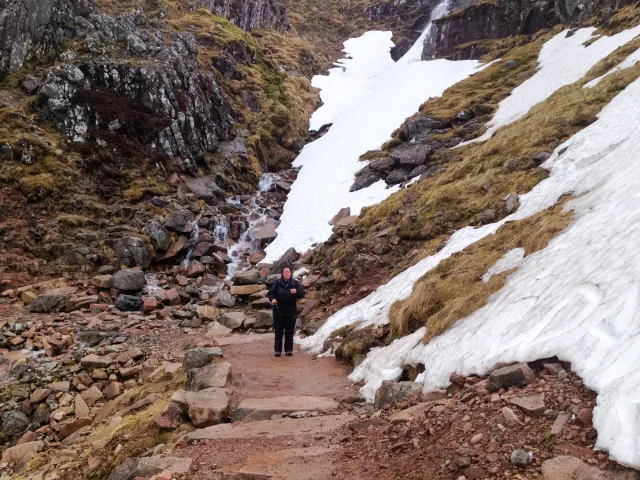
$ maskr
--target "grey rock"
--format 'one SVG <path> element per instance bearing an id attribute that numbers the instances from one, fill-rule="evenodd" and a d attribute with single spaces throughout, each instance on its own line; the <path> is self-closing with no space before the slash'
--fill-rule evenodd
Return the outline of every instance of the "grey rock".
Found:
<path id="1" fill-rule="evenodd" d="M 374 400 L 374 408 L 379 409 L 388 404 L 392 405 L 396 402 L 414 396 L 420 396 L 422 392 L 423 386 L 421 383 L 411 382 L 404 382 L 384 381 L 376 392 Z"/>
<path id="2" fill-rule="evenodd" d="M 220 319 L 219 323 L 228 328 L 237 329 L 241 327 L 246 318 L 244 312 L 223 312 Z"/>
<path id="3" fill-rule="evenodd" d="M 15 154 L 13 149 L 10 144 L 2 143 L 4 144 L 0 144 L 0 159 L 8 160 L 12 160 L 14 158 Z"/>
<path id="4" fill-rule="evenodd" d="M 505 212 L 506 214 L 510 214 L 517 210 L 519 206 L 519 196 L 516 192 L 509 194 L 505 199 Z"/>
<path id="5" fill-rule="evenodd" d="M 231 364 L 225 362 L 222 362 L 188 370 L 187 375 L 187 389 L 191 391 L 199 391 L 210 388 L 219 387 L 224 387 L 231 375 Z"/>
<path id="6" fill-rule="evenodd" d="M 385 178 L 385 182 L 389 185 L 395 185 L 407 181 L 409 178 L 410 171 L 403 169 L 398 169 L 393 171 Z"/>
<path id="7" fill-rule="evenodd" d="M 119 310 L 124 312 L 133 311 L 140 311 L 142 307 L 143 303 L 142 298 L 135 296 L 122 294 L 117 297 L 115 304 L 115 307 Z"/>
<path id="8" fill-rule="evenodd" d="M 105 243 L 114 250 L 121 263 L 129 267 L 134 267 L 136 266 L 146 268 L 151 264 L 151 252 L 143 239 L 132 236 L 125 236 L 121 238 L 108 238 Z"/>
<path id="9" fill-rule="evenodd" d="M 406 122 L 403 128 L 402 134 L 405 141 L 409 141 L 416 138 L 426 137 L 432 130 L 442 128 L 443 124 L 439 121 L 429 117 L 423 117 L 412 120 Z"/>
<path id="10" fill-rule="evenodd" d="M 252 269 L 247 271 L 238 273 L 234 276 L 232 280 L 235 285 L 250 285 L 258 283 L 260 278 L 259 273 L 256 269 Z"/>
<path id="11" fill-rule="evenodd" d="M 192 223 L 195 217 L 189 210 L 179 210 L 170 216 L 165 225 L 168 229 L 173 230 L 180 233 L 191 233 L 193 230 L 193 225 Z"/>
<path id="12" fill-rule="evenodd" d="M 273 263 L 271 271 L 277 274 L 279 274 L 284 267 L 288 267 L 292 268 L 294 263 L 298 260 L 300 256 L 294 248 L 289 248 L 282 256 L 282 257 Z"/>
<path id="13" fill-rule="evenodd" d="M 258 1 L 260 0 L 184 0 L 185 4 L 194 9 L 201 7 L 207 8 L 213 13 L 226 18 L 235 25 L 245 30 L 260 29 L 276 29 L 282 31 L 288 31 L 291 27 L 286 11 L 278 1 L 274 0 Z"/>
<path id="14" fill-rule="evenodd" d="M 107 480 L 132 480 L 134 479 L 139 466 L 140 460 L 137 458 L 128 458 L 116 468 L 112 470 Z M 162 471 L 158 468 L 154 475 L 159 473 Z"/>
<path id="15" fill-rule="evenodd" d="M 58 313 L 66 310 L 69 296 L 66 294 L 45 294 L 37 296 L 35 300 L 30 305 L 30 311 L 36 313 Z"/>
<path id="16" fill-rule="evenodd" d="M 134 34 L 130 34 L 127 38 L 128 47 L 131 52 L 136 55 L 141 55 L 147 52 L 147 45 L 143 42 L 141 38 Z"/>
<path id="17" fill-rule="evenodd" d="M 366 169 L 364 172 L 357 176 L 353 184 L 350 188 L 350 192 L 358 191 L 368 187 L 379 181 L 382 177 L 380 173 Z"/>
<path id="18" fill-rule="evenodd" d="M 124 292 L 136 292 L 142 290 L 146 285 L 146 279 L 143 270 L 124 269 L 115 273 L 111 278 L 110 284 L 112 288 Z"/>
<path id="19" fill-rule="evenodd" d="M 31 75 L 26 75 L 23 79 L 21 83 L 22 88 L 29 94 L 33 94 L 37 92 L 42 86 L 42 79 Z"/>
<path id="20" fill-rule="evenodd" d="M 521 387 L 525 386 L 535 381 L 535 375 L 526 363 L 518 364 L 494 370 L 490 375 L 488 381 L 488 385 L 491 390 L 496 391 L 503 388 L 505 389 L 516 386 Z"/>
<path id="21" fill-rule="evenodd" d="M 422 165 L 427 161 L 428 155 L 431 153 L 432 149 L 429 145 L 414 144 L 416 145 L 407 145 L 397 148 L 391 152 L 390 157 L 396 160 L 397 164 L 403 167 L 412 169 L 420 165 Z"/>
<path id="22" fill-rule="evenodd" d="M 512 453 L 510 457 L 511 464 L 517 467 L 525 467 L 531 463 L 533 456 L 532 454 L 524 450 L 520 449 L 515 449 Z"/>
<path id="23" fill-rule="evenodd" d="M 214 303 L 220 306 L 232 308 L 236 305 L 236 297 L 229 292 L 225 290 L 218 292 L 215 298 Z"/>
<path id="24" fill-rule="evenodd" d="M 274 324 L 274 318 L 272 310 L 259 310 L 256 316 L 256 320 L 254 326 L 255 329 L 272 327 Z"/>
<path id="25" fill-rule="evenodd" d="M 25 414 L 17 410 L 12 410 L 2 413 L 1 420 L 2 430 L 8 437 L 12 437 L 23 432 L 29 425 L 29 419 Z"/>
<path id="26" fill-rule="evenodd" d="M 171 239 L 168 230 L 157 221 L 151 221 L 146 227 L 144 232 L 149 238 L 153 247 L 156 252 L 165 252 L 169 248 Z"/>
<path id="27" fill-rule="evenodd" d="M 218 347 L 211 347 L 207 348 L 197 348 L 189 350 L 185 355 L 182 365 L 185 372 L 195 368 L 200 368 L 211 363 L 214 359 L 223 357 L 223 351 Z"/>

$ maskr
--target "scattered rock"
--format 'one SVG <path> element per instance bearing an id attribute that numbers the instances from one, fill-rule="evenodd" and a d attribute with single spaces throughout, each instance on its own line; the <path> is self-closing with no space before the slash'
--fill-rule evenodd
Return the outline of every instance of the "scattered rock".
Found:
<path id="1" fill-rule="evenodd" d="M 533 455 L 531 453 L 521 449 L 517 449 L 512 452 L 510 458 L 511 464 L 517 467 L 525 467 L 531 463 Z"/>
<path id="2" fill-rule="evenodd" d="M 223 312 L 220 318 L 220 323 L 224 326 L 231 329 L 237 329 L 241 327 L 246 318 L 244 312 Z"/>
<path id="3" fill-rule="evenodd" d="M 228 379 L 231 375 L 231 364 L 225 362 L 221 362 L 199 368 L 195 368 L 188 370 L 187 377 L 187 389 L 193 391 L 198 391 L 210 388 L 217 388 L 224 387 L 227 383 Z"/>
<path id="4" fill-rule="evenodd" d="M 514 386 L 523 387 L 535 381 L 535 375 L 526 363 L 518 364 L 494 370 L 490 375 L 488 381 L 488 387 L 494 391 L 497 391 L 502 388 L 506 389 Z"/>
<path id="5" fill-rule="evenodd" d="M 414 396 L 421 397 L 423 385 L 421 383 L 411 382 L 405 382 L 383 381 L 380 387 L 376 392 L 374 402 L 374 408 L 379 409 L 386 405 L 392 405 L 396 402 Z"/>
<path id="6" fill-rule="evenodd" d="M 117 298 L 115 303 L 115 307 L 119 310 L 123 312 L 136 311 L 140 311 L 143 305 L 143 301 L 139 296 L 120 294 Z"/>
<path id="7" fill-rule="evenodd" d="M 136 292 L 141 290 L 145 287 L 146 283 L 144 272 L 142 270 L 132 269 L 125 269 L 119 271 L 112 276 L 111 281 L 111 287 L 122 292 Z"/>
<path id="8" fill-rule="evenodd" d="M 511 403 L 517 406 L 521 409 L 526 413 L 533 416 L 539 416 L 543 414 L 546 409 L 545 402 L 545 398 L 544 394 L 535 395 L 529 396 L 512 398 Z"/>
<path id="9" fill-rule="evenodd" d="M 56 313 L 66 311 L 69 295 L 67 294 L 44 294 L 38 296 L 30 305 L 30 311 L 36 313 Z"/>
<path id="10" fill-rule="evenodd" d="M 17 410 L 10 410 L 2 413 L 1 418 L 2 431 L 9 437 L 12 437 L 23 432 L 29 425 L 29 419 L 25 414 Z"/>
<path id="11" fill-rule="evenodd" d="M 220 347 L 210 347 L 206 348 L 197 348 L 189 350 L 185 355 L 182 365 L 183 371 L 188 371 L 195 368 L 200 368 L 210 364 L 214 359 L 223 357 L 223 353 Z"/>

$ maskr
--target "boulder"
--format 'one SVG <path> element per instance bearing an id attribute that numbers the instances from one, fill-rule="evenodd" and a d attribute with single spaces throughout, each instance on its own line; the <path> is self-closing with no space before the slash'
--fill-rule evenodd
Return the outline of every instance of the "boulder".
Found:
<path id="1" fill-rule="evenodd" d="M 81 368 L 106 368 L 110 366 L 114 363 L 114 359 L 109 356 L 101 356 L 94 354 L 89 354 L 81 359 Z"/>
<path id="2" fill-rule="evenodd" d="M 223 357 L 223 351 L 218 347 L 208 347 L 204 348 L 195 348 L 187 351 L 183 360 L 182 365 L 184 371 L 189 371 L 190 369 L 199 368 L 210 364 L 214 359 Z"/>
<path id="3" fill-rule="evenodd" d="M 406 181 L 410 178 L 410 170 L 404 169 L 398 169 L 393 171 L 385 178 L 385 182 L 389 185 L 394 185 L 402 183 Z"/>
<path id="4" fill-rule="evenodd" d="M 115 307 L 119 310 L 123 312 L 130 312 L 128 311 L 136 312 L 140 311 L 143 305 L 143 301 L 139 296 L 120 294 L 117 298 L 115 303 Z"/>
<path id="5" fill-rule="evenodd" d="M 277 233 L 276 230 L 280 222 L 275 219 L 268 217 L 265 222 L 252 228 L 249 234 L 251 239 L 259 241 L 262 245 L 263 244 L 269 243 L 277 237 Z"/>
<path id="6" fill-rule="evenodd" d="M 225 362 L 221 362 L 201 367 L 203 368 L 194 368 L 187 371 L 187 389 L 191 391 L 198 391 L 209 388 L 220 387 L 224 387 L 231 375 L 231 364 Z"/>
<path id="7" fill-rule="evenodd" d="M 400 382 L 388 381 L 384 381 L 376 392 L 374 400 L 374 408 L 379 409 L 386 405 L 392 405 L 397 401 L 406 399 L 414 396 L 421 397 L 423 385 L 421 383 L 404 381 Z"/>
<path id="8" fill-rule="evenodd" d="M 17 463 L 30 454 L 37 453 L 43 450 L 45 445 L 44 441 L 33 441 L 14 446 L 7 449 L 3 452 L 1 462 L 4 463 Z"/>
<path id="9" fill-rule="evenodd" d="M 532 460 L 532 455 L 531 453 L 521 449 L 517 449 L 512 452 L 510 458 L 511 464 L 517 467 L 523 468 L 530 464 Z"/>
<path id="10" fill-rule="evenodd" d="M 377 182 L 383 178 L 382 174 L 368 169 L 366 169 L 357 176 L 354 182 L 350 188 L 350 192 L 355 192 L 361 190 L 370 186 Z"/>
<path id="11" fill-rule="evenodd" d="M 396 161 L 400 167 L 412 169 L 427 162 L 428 155 L 432 152 L 431 146 L 419 144 L 410 144 L 394 149 L 389 156 Z"/>
<path id="12" fill-rule="evenodd" d="M 405 141 L 409 141 L 413 139 L 418 139 L 426 137 L 432 130 L 442 128 L 443 124 L 439 121 L 429 117 L 423 117 L 407 121 L 404 126 L 402 132 Z"/>
<path id="13" fill-rule="evenodd" d="M 143 271 L 136 269 L 125 269 L 119 271 L 112 276 L 110 287 L 123 292 L 137 292 L 143 289 L 146 285 L 146 279 Z"/>
<path id="14" fill-rule="evenodd" d="M 271 270 L 274 274 L 280 274 L 284 267 L 292 267 L 293 265 L 300 257 L 298 253 L 294 248 L 290 248 L 276 261 L 273 264 Z"/>
<path id="15" fill-rule="evenodd" d="M 157 221 L 153 220 L 145 227 L 144 233 L 148 236 L 153 247 L 156 252 L 161 253 L 167 251 L 170 245 L 171 239 L 170 235 L 167 229 Z"/>
<path id="16" fill-rule="evenodd" d="M 106 243 L 109 247 L 113 249 L 120 262 L 129 267 L 137 267 L 147 268 L 151 263 L 152 255 L 147 245 L 143 239 L 135 236 L 127 236 L 120 238 L 107 238 Z"/>
<path id="17" fill-rule="evenodd" d="M 1 429 L 6 436 L 10 438 L 21 433 L 26 430 L 30 423 L 28 417 L 20 411 L 16 410 L 10 410 L 2 413 L 0 420 L 2 428 Z"/>
<path id="18" fill-rule="evenodd" d="M 247 271 L 238 273 L 234 276 L 232 280 L 235 285 L 249 285 L 256 284 L 260 281 L 260 276 L 258 270 L 252 269 Z"/>
<path id="19" fill-rule="evenodd" d="M 183 184 L 187 190 L 193 194 L 198 199 L 202 200 L 209 205 L 217 205 L 220 201 L 224 199 L 224 192 L 213 180 L 200 178 L 193 178 L 187 177 L 183 179 Z"/>
<path id="20" fill-rule="evenodd" d="M 58 435 L 61 440 L 63 440 L 82 428 L 91 425 L 92 419 L 88 417 L 84 417 L 82 418 L 75 418 L 67 420 L 59 424 L 55 427 L 58 432 Z"/>
<path id="21" fill-rule="evenodd" d="M 198 306 L 196 310 L 198 317 L 204 320 L 217 322 L 220 317 L 220 311 L 218 308 L 210 306 Z"/>
<path id="22" fill-rule="evenodd" d="M 535 381 L 535 375 L 526 363 L 522 363 L 505 367 L 493 371 L 488 378 L 488 385 L 490 390 L 495 391 L 502 389 L 507 389 L 514 386 L 523 387 Z"/>
<path id="23" fill-rule="evenodd" d="M 190 234 L 193 230 L 193 225 L 194 215 L 188 210 L 178 210 L 170 216 L 168 220 L 165 223 L 165 227 L 171 230 L 181 233 Z"/>
<path id="24" fill-rule="evenodd" d="M 223 290 L 218 293 L 213 301 L 213 303 L 219 306 L 232 308 L 236 305 L 236 299 L 229 291 Z"/>
<path id="25" fill-rule="evenodd" d="M 154 421 L 157 426 L 162 429 L 175 429 L 185 420 L 185 416 L 182 408 L 174 402 L 170 401 L 161 412 L 160 412 L 154 417 Z"/>
<path id="26" fill-rule="evenodd" d="M 256 320 L 253 327 L 257 329 L 262 328 L 266 328 L 274 326 L 274 318 L 272 310 L 261 310 L 257 312 Z"/>
<path id="27" fill-rule="evenodd" d="M 192 260 L 189 264 L 187 268 L 187 274 L 186 272 L 187 277 L 192 278 L 201 276 L 206 272 L 206 268 L 203 264 L 196 260 Z"/>
<path id="28" fill-rule="evenodd" d="M 246 318 L 245 314 L 242 312 L 223 312 L 219 322 L 224 326 L 231 329 L 237 329 L 241 327 Z"/>
<path id="29" fill-rule="evenodd" d="M 511 403 L 517 406 L 526 413 L 532 416 L 539 416 L 543 414 L 546 409 L 545 402 L 545 394 L 537 394 L 539 395 L 534 395 L 522 397 L 516 397 L 511 399 Z"/>
<path id="30" fill-rule="evenodd" d="M 352 225 L 357 221 L 359 217 L 357 216 L 352 216 L 341 219 L 339 222 L 337 222 L 333 228 L 333 231 L 336 232 L 342 229 L 348 228 Z"/>
<path id="31" fill-rule="evenodd" d="M 68 294 L 44 294 L 38 296 L 29 306 L 30 311 L 36 313 L 57 313 L 65 311 L 67 307 L 69 296 Z"/>
<path id="32" fill-rule="evenodd" d="M 251 304 L 252 308 L 257 309 L 271 308 L 272 305 L 270 300 L 266 297 L 264 297 L 259 299 L 251 301 Z"/>
<path id="33" fill-rule="evenodd" d="M 231 294 L 238 296 L 248 296 L 250 295 L 266 289 L 267 287 L 261 283 L 256 285 L 240 285 L 231 287 Z"/>
<path id="34" fill-rule="evenodd" d="M 338 213 L 334 216 L 330 223 L 330 225 L 335 225 L 340 221 L 345 218 L 351 216 L 351 210 L 348 206 L 344 208 L 340 209 Z"/>
<path id="35" fill-rule="evenodd" d="M 229 411 L 229 398 L 232 391 L 222 388 L 208 388 L 198 392 L 176 391 L 171 398 L 170 403 L 179 406 L 182 410 L 186 412 L 195 427 L 204 427 L 218 424 L 224 421 L 228 417 Z"/>
<path id="36" fill-rule="evenodd" d="M 216 321 L 214 321 L 207 326 L 207 331 L 205 335 L 208 338 L 213 338 L 211 339 L 227 337 L 231 334 L 233 330 L 229 328 L 222 325 Z"/>
<path id="37" fill-rule="evenodd" d="M 287 396 L 285 397 L 244 399 L 236 409 L 233 421 L 250 421 L 269 420 L 274 415 L 286 415 L 301 411 L 322 413 L 327 414 L 337 410 L 340 405 L 335 401 L 326 397 L 302 396 Z"/>

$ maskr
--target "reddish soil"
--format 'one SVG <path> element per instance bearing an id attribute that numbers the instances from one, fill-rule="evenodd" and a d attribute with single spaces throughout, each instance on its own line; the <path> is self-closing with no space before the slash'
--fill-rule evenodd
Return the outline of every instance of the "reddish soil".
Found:
<path id="1" fill-rule="evenodd" d="M 232 388 L 238 401 L 247 398 L 268 398 L 293 395 L 325 396 L 337 400 L 359 396 L 358 387 L 347 379 L 350 369 L 331 358 L 321 358 L 317 359 L 296 349 L 293 357 L 274 357 L 272 340 L 262 340 L 240 345 L 230 345 L 223 348 L 226 360 L 232 364 Z"/>

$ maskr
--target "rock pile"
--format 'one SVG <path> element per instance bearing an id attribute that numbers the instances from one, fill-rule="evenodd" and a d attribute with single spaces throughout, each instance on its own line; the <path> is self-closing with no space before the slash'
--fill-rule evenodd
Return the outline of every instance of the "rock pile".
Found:
<path id="1" fill-rule="evenodd" d="M 542 478 L 546 480 L 597 479 L 624 480 L 634 478 L 635 472 L 625 471 L 608 459 L 606 453 L 592 450 L 598 435 L 591 423 L 592 410 L 595 405 L 595 394 L 587 389 L 579 378 L 568 370 L 569 365 L 552 361 L 499 366 L 486 378 L 451 375 L 451 385 L 445 390 L 423 393 L 421 384 L 410 382 L 385 382 L 376 395 L 376 411 L 371 407 L 357 404 L 350 408 L 362 418 L 350 426 L 350 431 L 342 441 L 347 445 L 337 479 L 362 475 L 377 478 L 389 471 L 402 478 L 442 478 L 464 480 L 503 478 Z"/>

